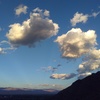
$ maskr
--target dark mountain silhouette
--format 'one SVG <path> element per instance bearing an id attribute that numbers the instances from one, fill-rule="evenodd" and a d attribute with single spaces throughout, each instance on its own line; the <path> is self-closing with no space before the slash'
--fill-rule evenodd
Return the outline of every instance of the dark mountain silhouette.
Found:
<path id="1" fill-rule="evenodd" d="M 75 82 L 69 87 L 61 91 L 52 98 L 51 100 L 100 100 L 100 72 L 96 72 L 98 73 L 93 73 L 93 74 L 81 80 L 78 80 Z"/>

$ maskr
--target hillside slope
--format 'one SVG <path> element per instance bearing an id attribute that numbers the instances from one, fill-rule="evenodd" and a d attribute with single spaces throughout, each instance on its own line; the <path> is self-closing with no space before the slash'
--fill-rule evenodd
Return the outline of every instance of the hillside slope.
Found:
<path id="1" fill-rule="evenodd" d="M 61 91 L 50 100 L 100 100 L 100 72 L 96 72 L 98 73 L 93 73 L 93 74 L 81 80 L 78 80 L 75 82 L 69 87 Z"/>

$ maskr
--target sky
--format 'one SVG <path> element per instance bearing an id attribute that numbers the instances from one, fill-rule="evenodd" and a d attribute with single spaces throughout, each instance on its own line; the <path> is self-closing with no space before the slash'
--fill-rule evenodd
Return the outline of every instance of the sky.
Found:
<path id="1" fill-rule="evenodd" d="M 60 90 L 65 88 L 72 84 L 72 83 L 78 79 L 82 79 L 87 76 L 91 74 L 100 70 L 100 38 L 99 40 L 100 34 L 100 0 L 72 0 L 0 0 L 0 87 L 9 87 L 20 88 L 43 89 L 56 89 Z"/>

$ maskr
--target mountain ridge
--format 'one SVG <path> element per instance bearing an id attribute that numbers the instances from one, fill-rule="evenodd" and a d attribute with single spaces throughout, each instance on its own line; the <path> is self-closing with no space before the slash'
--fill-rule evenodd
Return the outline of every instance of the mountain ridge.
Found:
<path id="1" fill-rule="evenodd" d="M 55 95 L 51 100 L 100 100 L 100 71 L 96 73 L 94 73 L 91 75 L 83 79 L 75 81 L 72 85 L 65 89 L 59 92 L 57 92 L 59 93 Z"/>

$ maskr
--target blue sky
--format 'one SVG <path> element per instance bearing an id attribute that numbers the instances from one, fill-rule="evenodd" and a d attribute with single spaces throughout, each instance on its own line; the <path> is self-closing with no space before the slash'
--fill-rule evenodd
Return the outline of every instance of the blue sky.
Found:
<path id="1" fill-rule="evenodd" d="M 71 0 L 56 0 L 58 1 L 45 0 L 0 0 L 0 57 L 0 87 L 7 87 L 28 88 L 43 89 L 47 88 L 56 89 L 61 89 L 65 88 L 74 82 L 75 80 L 83 78 L 89 75 L 93 72 L 99 71 L 100 66 L 100 44 L 99 46 L 100 41 L 99 36 L 100 38 L 100 28 L 99 30 L 100 22 L 100 0 L 79 0 L 75 1 Z"/>

